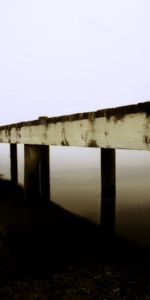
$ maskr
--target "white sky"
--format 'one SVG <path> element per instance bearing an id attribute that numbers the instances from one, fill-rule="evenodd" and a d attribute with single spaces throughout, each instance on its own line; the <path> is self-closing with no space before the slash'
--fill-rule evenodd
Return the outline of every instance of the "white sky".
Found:
<path id="1" fill-rule="evenodd" d="M 149 15 L 150 9 L 150 0 L 144 0 L 20 0 L 0 0 L 0 7 L 0 124 L 8 123 L 38 118 L 41 115 L 51 116 L 72 113 L 82 111 L 89 111 L 109 107 L 146 101 L 150 100 L 150 19 Z"/>

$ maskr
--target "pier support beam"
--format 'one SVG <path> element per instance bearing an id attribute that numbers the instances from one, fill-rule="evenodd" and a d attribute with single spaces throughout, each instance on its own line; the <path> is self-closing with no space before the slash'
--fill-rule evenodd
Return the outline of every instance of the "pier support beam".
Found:
<path id="1" fill-rule="evenodd" d="M 25 200 L 29 201 L 31 203 L 38 203 L 42 201 L 46 202 L 49 201 L 50 184 L 49 181 L 50 181 L 49 176 L 49 146 L 41 145 L 43 146 L 33 145 L 25 145 L 24 152 L 25 156 L 24 163 L 25 163 L 24 168 L 24 180 L 25 196 Z"/>
<path id="2" fill-rule="evenodd" d="M 106 149 L 102 148 L 101 151 L 101 225 L 102 233 L 107 236 L 105 237 L 112 236 L 115 232 L 115 212 L 116 192 L 116 176 L 115 155 L 115 149 Z"/>
<path id="3" fill-rule="evenodd" d="M 39 169 L 40 175 L 40 190 L 41 200 L 45 203 L 49 202 L 50 198 L 50 173 L 49 156 L 49 146 L 45 145 L 39 146 L 40 148 L 40 171 Z"/>
<path id="4" fill-rule="evenodd" d="M 18 183 L 18 173 L 17 158 L 17 144 L 10 144 L 10 168 L 11 182 L 15 185 L 19 184 Z"/>
<path id="5" fill-rule="evenodd" d="M 24 154 L 25 154 L 24 163 L 25 163 L 24 168 L 24 192 L 25 200 L 29 209 L 29 216 L 28 216 L 30 224 L 33 228 L 42 228 L 47 221 L 48 217 L 47 210 L 48 206 L 50 189 L 49 168 L 49 146 L 41 145 L 25 145 Z"/>
<path id="6" fill-rule="evenodd" d="M 29 203 L 34 203 L 39 202 L 40 198 L 40 184 L 39 186 L 40 180 L 39 165 L 40 155 L 39 146 L 37 145 L 25 145 L 24 148 L 24 186 L 25 200 L 31 202 Z"/>

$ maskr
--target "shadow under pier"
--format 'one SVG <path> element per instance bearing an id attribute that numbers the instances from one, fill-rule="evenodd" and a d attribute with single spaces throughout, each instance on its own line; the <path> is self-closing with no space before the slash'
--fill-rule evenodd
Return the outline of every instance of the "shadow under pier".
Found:
<path id="1" fill-rule="evenodd" d="M 102 234 L 100 226 L 78 216 L 73 214 L 52 202 L 43 204 L 40 202 L 33 201 L 32 206 L 24 200 L 24 192 L 22 187 L 13 185 L 9 180 L 0 180 L 0 262 L 4 263 L 5 262 L 15 261 L 25 265 L 35 265 L 36 267 L 49 261 L 50 262 L 81 261 L 93 261 L 95 260 L 103 262 L 124 262 L 130 262 L 139 259 L 149 259 L 149 250 L 138 245 L 131 241 L 115 235 L 108 237 Z"/>

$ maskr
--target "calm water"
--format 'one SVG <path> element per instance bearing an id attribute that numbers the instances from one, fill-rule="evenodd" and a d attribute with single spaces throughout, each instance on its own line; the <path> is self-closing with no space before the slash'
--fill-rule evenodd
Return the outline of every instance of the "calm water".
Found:
<path id="1" fill-rule="evenodd" d="M 100 221 L 100 213 L 101 199 L 100 195 L 101 191 L 100 186 L 101 177 L 100 172 L 100 149 L 56 147 L 51 147 L 50 163 L 51 169 L 51 199 L 55 202 L 60 204 L 71 211 L 81 215 L 97 223 Z M 116 162 L 117 166 L 117 189 L 116 212 L 116 229 L 118 233 L 141 243 L 148 244 L 150 245 L 150 189 L 150 153 L 145 151 L 131 151 L 117 150 Z M 0 165 L 0 173 L 6 178 L 10 178 L 9 149 L 9 145 L 0 145 L 0 152 L 1 156 Z M 23 145 L 18 145 L 18 157 L 19 183 L 23 185 L 23 167 L 24 163 L 23 158 Z"/>

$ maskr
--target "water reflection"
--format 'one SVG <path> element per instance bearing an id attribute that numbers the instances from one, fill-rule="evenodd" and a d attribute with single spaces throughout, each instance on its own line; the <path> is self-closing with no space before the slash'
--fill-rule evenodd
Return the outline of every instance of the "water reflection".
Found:
<path id="1" fill-rule="evenodd" d="M 117 196 L 116 215 L 117 227 L 116 229 L 118 233 L 141 243 L 150 245 L 150 238 L 149 240 L 150 232 L 150 193 L 150 153 L 145 151 L 117 151 Z"/>

